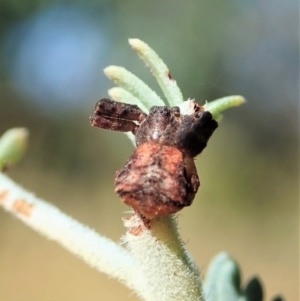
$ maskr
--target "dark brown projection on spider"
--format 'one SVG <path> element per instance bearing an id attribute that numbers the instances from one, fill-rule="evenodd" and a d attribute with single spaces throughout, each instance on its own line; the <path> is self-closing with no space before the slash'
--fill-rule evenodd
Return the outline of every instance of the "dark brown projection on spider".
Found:
<path id="1" fill-rule="evenodd" d="M 131 132 L 135 135 L 137 148 L 128 160 L 123 168 L 116 172 L 115 181 L 115 191 L 123 202 L 148 219 L 152 219 L 159 216 L 163 216 L 178 212 L 182 208 L 191 204 L 200 185 L 194 159 L 205 148 L 210 137 L 218 125 L 210 113 L 195 103 L 194 112 L 190 115 L 181 116 L 179 107 L 170 108 L 163 106 L 153 106 L 147 116 L 138 106 L 116 102 L 109 99 L 101 99 L 96 105 L 94 111 L 90 117 L 91 125 L 105 129 L 124 132 Z"/>

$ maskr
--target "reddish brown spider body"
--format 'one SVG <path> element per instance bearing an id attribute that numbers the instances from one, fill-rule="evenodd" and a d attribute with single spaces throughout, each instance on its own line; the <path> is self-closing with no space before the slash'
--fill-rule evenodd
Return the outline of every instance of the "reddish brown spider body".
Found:
<path id="1" fill-rule="evenodd" d="M 128 205 L 148 219 L 175 213 L 184 207 L 191 205 L 200 184 L 193 158 L 205 148 L 208 140 L 218 125 L 209 112 L 203 111 L 201 107 L 195 104 L 195 112 L 190 115 L 180 116 L 180 111 L 178 107 L 170 108 L 153 106 L 148 116 L 136 106 L 115 102 L 108 99 L 102 99 L 96 105 L 95 110 L 90 118 L 91 124 L 101 128 L 127 132 L 131 131 L 136 137 L 137 148 L 121 170 L 117 171 L 115 179 L 115 191 L 124 203 Z"/>

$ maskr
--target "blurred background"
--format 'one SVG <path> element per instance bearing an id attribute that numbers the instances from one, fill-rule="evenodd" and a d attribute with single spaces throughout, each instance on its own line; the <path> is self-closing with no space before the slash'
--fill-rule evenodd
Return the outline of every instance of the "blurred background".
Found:
<path id="1" fill-rule="evenodd" d="M 187 247 L 204 275 L 211 257 L 226 249 L 240 264 L 243 271 L 243 282 L 257 274 L 263 281 L 267 299 L 280 292 L 288 300 L 298 300 L 299 272 L 299 222 L 298 218 L 299 176 L 299 104 L 298 85 L 299 81 L 298 0 L 265 0 L 259 1 L 239 0 L 223 1 L 219 0 L 185 1 L 90 0 L 64 1 L 40 0 L 1 0 L 0 5 L 0 133 L 12 127 L 27 127 L 30 131 L 30 144 L 26 155 L 20 163 L 8 172 L 14 180 L 77 219 L 116 241 L 123 235 L 122 218 L 127 210 L 114 193 L 113 180 L 115 171 L 121 168 L 134 149 L 124 134 L 90 128 L 89 117 L 96 101 L 108 95 L 106 90 L 114 85 L 103 75 L 103 68 L 112 64 L 124 66 L 144 80 L 161 95 L 160 90 L 149 72 L 128 45 L 127 38 L 140 38 L 154 48 L 167 64 L 182 90 L 185 98 L 195 98 L 200 104 L 224 96 L 238 94 L 245 96 L 248 102 L 240 108 L 229 110 L 201 156 L 196 160 L 201 183 L 201 187 L 192 207 L 184 209 L 179 215 L 179 227 Z M 138 300 L 133 294 L 119 283 L 95 271 L 54 243 L 46 240 L 6 213 L 0 210 L 0 299 L 17 301 L 88 300 Z"/>

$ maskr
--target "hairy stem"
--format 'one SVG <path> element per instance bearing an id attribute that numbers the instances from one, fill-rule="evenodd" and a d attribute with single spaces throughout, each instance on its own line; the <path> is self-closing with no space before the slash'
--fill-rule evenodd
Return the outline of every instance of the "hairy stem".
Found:
<path id="1" fill-rule="evenodd" d="M 54 240 L 66 249 L 80 258 L 92 267 L 96 268 L 97 270 L 105 273 L 123 283 L 130 288 L 136 291 L 139 295 L 143 295 L 142 285 L 140 283 L 140 276 L 134 261 L 132 257 L 128 251 L 109 239 L 100 235 L 88 227 L 81 224 L 72 218 L 66 215 L 52 205 L 36 197 L 32 194 L 26 191 L 0 172 L 0 205 L 6 210 L 30 227 L 49 239 Z"/>
<path id="2" fill-rule="evenodd" d="M 124 240 L 126 241 L 130 251 L 140 268 L 146 282 L 145 289 L 145 296 L 147 301 L 203 301 L 201 283 L 199 272 L 194 262 L 188 254 L 184 247 L 177 230 L 177 226 L 173 216 L 161 217 L 148 221 L 143 220 L 138 214 L 134 214 L 131 218 L 125 220 L 125 225 L 128 229 Z"/>

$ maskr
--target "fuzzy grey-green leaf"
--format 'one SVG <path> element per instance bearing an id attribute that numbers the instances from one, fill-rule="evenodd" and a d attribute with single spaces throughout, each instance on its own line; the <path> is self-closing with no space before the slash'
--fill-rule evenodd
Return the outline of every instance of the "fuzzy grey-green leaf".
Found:
<path id="1" fill-rule="evenodd" d="M 224 251 L 213 258 L 209 266 L 203 288 L 206 299 L 206 301 L 241 301 L 242 297 L 240 293 L 240 275 L 238 266 L 234 260 Z"/>
<path id="2" fill-rule="evenodd" d="M 122 67 L 116 66 L 109 66 L 104 69 L 104 72 L 107 77 L 113 81 L 119 86 L 129 92 L 135 97 L 141 101 L 145 107 L 149 109 L 155 105 L 159 106 L 163 106 L 164 104 L 163 100 L 146 84 L 132 73 Z"/>
<path id="3" fill-rule="evenodd" d="M 204 106 L 205 110 L 210 112 L 217 121 L 219 121 L 223 118 L 221 112 L 230 108 L 242 105 L 246 101 L 244 97 L 237 95 L 233 95 L 231 96 L 223 97 L 210 102 L 207 102 Z"/>
<path id="4" fill-rule="evenodd" d="M 129 43 L 136 52 L 149 68 L 153 75 L 156 79 L 164 94 L 170 107 L 177 106 L 184 100 L 182 93 L 175 80 L 171 76 L 169 69 L 163 61 L 153 49 L 149 47 L 146 43 L 138 39 L 129 39 Z"/>

